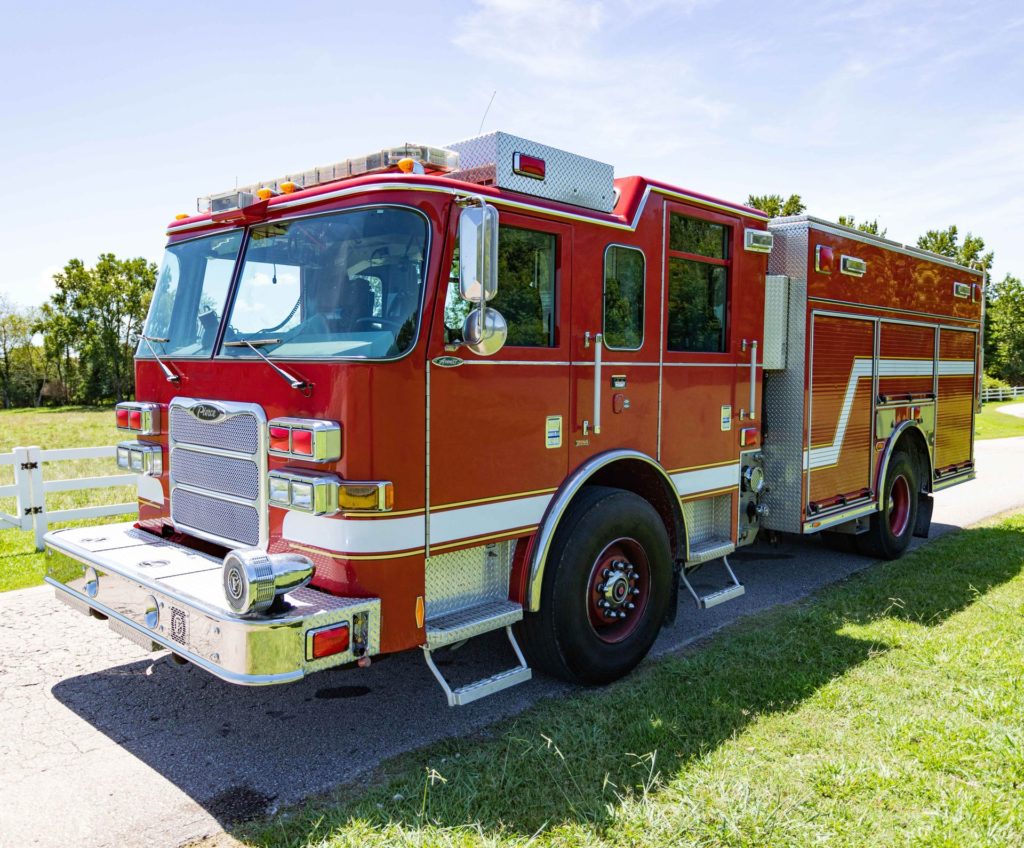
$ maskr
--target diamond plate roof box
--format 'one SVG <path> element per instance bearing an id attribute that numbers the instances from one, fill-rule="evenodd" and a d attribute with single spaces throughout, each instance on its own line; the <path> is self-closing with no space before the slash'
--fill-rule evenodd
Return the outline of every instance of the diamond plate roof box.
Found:
<path id="1" fill-rule="evenodd" d="M 454 178 L 570 204 L 602 212 L 611 212 L 615 202 L 613 166 L 503 132 L 494 132 L 446 146 L 459 154 L 459 170 L 449 175 Z"/>

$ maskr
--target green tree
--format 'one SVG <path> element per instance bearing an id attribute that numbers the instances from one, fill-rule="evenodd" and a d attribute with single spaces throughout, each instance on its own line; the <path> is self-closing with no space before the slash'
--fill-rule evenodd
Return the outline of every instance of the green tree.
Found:
<path id="1" fill-rule="evenodd" d="M 855 216 L 840 215 L 838 221 L 840 225 L 878 236 L 884 238 L 887 233 L 887 229 L 880 226 L 877 218 L 867 222 L 867 220 L 857 223 Z"/>
<path id="2" fill-rule="evenodd" d="M 776 193 L 769 195 L 748 195 L 746 206 L 760 210 L 772 218 L 798 215 L 806 211 L 806 206 L 803 202 L 801 196 L 797 194 L 792 194 L 786 199 Z"/>
<path id="3" fill-rule="evenodd" d="M 1014 385 L 1021 385 L 1024 381 L 1024 286 L 1019 278 L 1007 274 L 1002 281 L 990 287 L 987 313 L 986 364 L 988 372 Z"/>
<path id="4" fill-rule="evenodd" d="M 964 266 L 983 271 L 987 274 L 991 271 L 994 255 L 991 251 L 985 254 L 985 240 L 968 232 L 961 244 L 956 224 L 944 230 L 931 230 L 917 240 L 918 247 L 951 259 Z"/>
<path id="5" fill-rule="evenodd" d="M 35 319 L 33 311 L 15 305 L 7 298 L 0 294 L 0 401 L 5 409 L 34 403 L 37 392 L 35 367 L 38 363 L 33 354 L 32 338 Z"/>
<path id="6" fill-rule="evenodd" d="M 77 356 L 79 368 L 78 382 L 85 402 L 95 402 L 105 398 L 120 400 L 134 393 L 133 355 L 155 285 L 156 266 L 142 258 L 120 260 L 112 254 L 102 254 L 94 267 L 88 268 L 80 259 L 72 259 L 54 278 L 57 289 L 43 313 L 38 326 L 44 337 L 45 349 L 64 384 L 69 380 L 73 353 Z"/>

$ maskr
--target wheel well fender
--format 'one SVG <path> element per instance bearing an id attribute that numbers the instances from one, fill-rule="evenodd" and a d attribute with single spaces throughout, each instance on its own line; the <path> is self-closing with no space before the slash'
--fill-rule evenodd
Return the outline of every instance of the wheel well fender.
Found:
<path id="1" fill-rule="evenodd" d="M 614 450 L 591 458 L 577 469 L 562 485 L 554 495 L 546 511 L 532 547 L 526 578 L 525 608 L 535 613 L 539 608 L 545 565 L 551 545 L 560 522 L 576 495 L 587 485 L 600 485 L 623 489 L 641 496 L 653 506 L 664 522 L 674 557 L 686 549 L 685 527 L 679 498 L 669 475 L 657 461 L 642 452 L 631 450 Z"/>
<path id="2" fill-rule="evenodd" d="M 878 487 L 880 492 L 886 476 L 890 460 L 898 448 L 910 453 L 921 475 L 920 484 L 921 491 L 928 492 L 932 491 L 933 469 L 932 456 L 923 432 L 915 421 L 905 421 L 899 425 L 890 438 L 879 465 Z"/>

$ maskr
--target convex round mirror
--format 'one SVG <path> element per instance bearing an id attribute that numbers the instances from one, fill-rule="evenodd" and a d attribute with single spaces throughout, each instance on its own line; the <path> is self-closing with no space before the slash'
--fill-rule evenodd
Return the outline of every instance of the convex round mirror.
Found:
<path id="1" fill-rule="evenodd" d="M 463 338 L 469 349 L 478 355 L 489 356 L 499 351 L 506 342 L 508 331 L 507 324 L 503 316 L 496 310 L 492 308 L 477 308 L 470 312 L 465 320 L 463 328 Z"/>

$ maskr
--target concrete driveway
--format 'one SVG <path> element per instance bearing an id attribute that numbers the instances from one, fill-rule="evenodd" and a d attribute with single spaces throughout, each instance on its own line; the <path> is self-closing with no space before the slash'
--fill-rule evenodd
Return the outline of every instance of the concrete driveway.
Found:
<path id="1" fill-rule="evenodd" d="M 360 778 L 388 757 L 449 736 L 471 733 L 570 687 L 542 678 L 463 708 L 449 709 L 418 651 L 374 663 L 370 669 L 322 673 L 292 686 L 252 689 L 231 686 L 193 668 L 176 666 L 167 653 L 147 654 L 95 621 L 65 608 L 47 587 L 0 594 L 0 846 L 174 846 L 217 832 L 224 826 Z M 738 600 L 699 614 L 684 597 L 676 625 L 662 633 L 655 653 L 674 651 L 738 618 L 800 597 L 872 564 L 867 559 L 826 550 L 816 539 L 800 539 L 738 553 L 732 561 L 748 593 Z M 1024 505 L 1024 438 L 980 442 L 977 446 L 978 480 L 937 496 L 932 537 Z M 494 667 L 487 654 L 500 649 L 501 636 L 490 634 L 443 658 L 448 673 L 461 678 Z"/>

